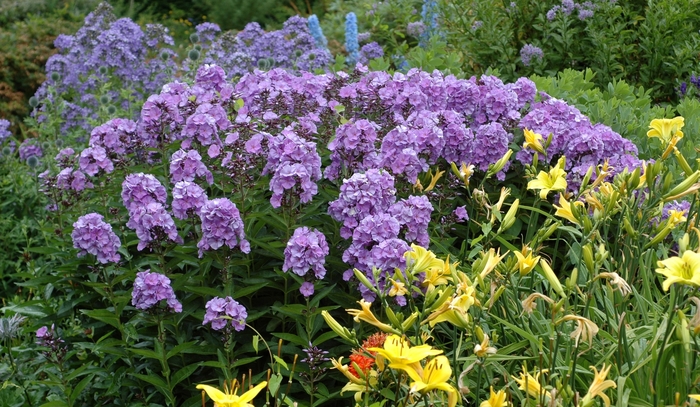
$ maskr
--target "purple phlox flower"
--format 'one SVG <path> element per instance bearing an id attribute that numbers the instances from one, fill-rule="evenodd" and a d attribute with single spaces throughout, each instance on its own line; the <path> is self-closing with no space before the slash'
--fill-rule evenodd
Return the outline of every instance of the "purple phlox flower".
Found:
<path id="1" fill-rule="evenodd" d="M 130 213 L 139 208 L 145 206 L 150 203 L 155 202 L 165 204 L 167 196 L 165 188 L 153 175 L 141 173 L 127 175 L 122 185 L 122 191 L 121 195 L 124 205 Z"/>
<path id="2" fill-rule="evenodd" d="M 91 176 L 95 176 L 99 173 L 111 173 L 114 169 L 114 163 L 107 157 L 107 152 L 102 146 L 97 145 L 84 149 L 81 153 L 79 159 L 79 165 L 81 170 Z"/>
<path id="3" fill-rule="evenodd" d="M 99 146 L 104 148 L 108 154 L 113 153 L 119 155 L 123 155 L 127 153 L 132 149 L 135 142 L 137 124 L 131 120 L 127 119 L 115 118 L 100 126 L 94 128 L 91 133 L 90 138 L 90 146 Z"/>
<path id="4" fill-rule="evenodd" d="M 208 90 L 213 89 L 217 91 L 220 91 L 226 82 L 226 74 L 222 68 L 214 64 L 205 64 L 200 66 L 197 72 L 195 81 L 196 85 L 200 86 Z"/>
<path id="5" fill-rule="evenodd" d="M 306 281 L 301 284 L 300 288 L 300 292 L 303 296 L 307 298 L 311 296 L 312 296 L 315 291 L 314 284 L 313 282 Z"/>
<path id="6" fill-rule="evenodd" d="M 284 192 L 293 188 L 299 184 L 301 191 L 297 192 L 301 203 L 309 203 L 318 190 L 316 182 L 321 179 L 321 159 L 316 149 L 316 143 L 302 140 L 294 131 L 286 129 L 279 135 L 268 138 L 268 149 L 267 164 L 263 170 L 263 174 L 273 173 L 270 183 L 270 189 L 273 193 L 270 201 L 272 206 L 276 208 L 280 206 Z"/>
<path id="7" fill-rule="evenodd" d="M 198 185 L 192 182 L 186 181 L 179 181 L 174 185 L 172 192 L 173 201 L 172 202 L 172 210 L 173 214 L 176 218 L 183 219 L 199 215 L 200 209 L 208 200 L 206 192 Z"/>
<path id="8" fill-rule="evenodd" d="M 237 331 L 242 331 L 245 327 L 247 315 L 247 311 L 245 307 L 228 295 L 226 298 L 215 297 L 207 302 L 204 309 L 206 310 L 202 325 L 211 324 L 211 328 L 215 330 L 221 330 L 225 328 L 230 329 L 231 327 Z M 229 326 L 228 321 L 231 322 Z"/>
<path id="9" fill-rule="evenodd" d="M 133 285 L 132 300 L 132 304 L 136 309 L 147 310 L 159 304 L 162 300 L 166 301 L 167 305 L 171 312 L 180 313 L 182 310 L 182 305 L 177 299 L 171 285 L 171 280 L 165 275 L 147 270 L 138 273 Z"/>
<path id="10" fill-rule="evenodd" d="M 430 242 L 428 231 L 428 227 L 433 209 L 432 205 L 426 196 L 410 196 L 406 199 L 403 199 L 397 202 L 389 209 L 389 213 L 398 220 L 404 231 L 404 239 L 409 242 L 416 242 L 422 246 L 428 246 Z"/>
<path id="11" fill-rule="evenodd" d="M 36 341 L 37 345 L 44 347 L 51 348 L 55 355 L 59 350 L 64 342 L 60 337 L 57 332 L 53 323 L 50 328 L 47 326 L 43 326 L 36 331 Z"/>
<path id="12" fill-rule="evenodd" d="M 476 137 L 472 145 L 472 163 L 482 171 L 487 171 L 489 166 L 495 163 L 507 153 L 509 145 L 512 140 L 512 135 L 506 132 L 502 125 L 496 121 L 492 123 L 479 126 L 476 130 Z M 502 171 L 497 174 L 497 178 L 501 180 L 505 179 L 505 173 L 511 164 L 507 162 Z"/>
<path id="13" fill-rule="evenodd" d="M 196 177 L 204 177 L 210 185 L 213 183 L 213 175 L 207 168 L 205 164 L 201 161 L 202 157 L 196 150 L 185 151 L 181 149 L 171 155 L 170 164 L 170 168 L 171 182 L 175 183 L 181 181 L 194 181 Z"/>
<path id="14" fill-rule="evenodd" d="M 239 212 L 235 204 L 226 198 L 220 198 L 207 201 L 201 208 L 199 213 L 202 223 L 202 238 L 198 244 L 199 252 L 199 257 L 203 256 L 204 251 L 211 250 L 217 250 L 225 244 L 232 249 L 238 246 L 243 253 L 250 253 L 250 244 L 245 238 L 244 225 Z"/>
<path id="15" fill-rule="evenodd" d="M 418 37 L 422 35 L 426 30 L 426 28 L 425 24 L 421 21 L 414 21 L 416 22 L 412 22 L 407 25 L 406 30 L 407 34 L 414 37 Z"/>
<path id="16" fill-rule="evenodd" d="M 325 275 L 326 271 L 324 266 L 325 258 L 329 253 L 329 249 L 324 235 L 316 229 L 310 229 L 306 227 L 300 227 L 295 230 L 284 251 L 285 258 L 283 266 L 283 271 L 291 271 L 300 276 L 305 276 L 309 270 L 313 270 L 314 276 L 318 279 L 322 279 Z"/>
<path id="17" fill-rule="evenodd" d="M 334 180 L 343 172 L 352 172 L 363 171 L 379 166 L 378 151 L 376 144 L 379 125 L 371 121 L 361 119 L 356 121 L 352 120 L 340 126 L 336 129 L 335 136 L 327 146 L 331 152 L 331 164 L 324 171 L 324 175 L 327 179 Z"/>
<path id="18" fill-rule="evenodd" d="M 56 178 L 56 185 L 59 189 L 66 190 L 71 190 L 79 192 L 87 188 L 93 188 L 93 184 L 89 181 L 88 182 L 86 175 L 82 171 L 71 168 L 65 168 L 59 172 Z"/>
<path id="19" fill-rule="evenodd" d="M 202 46 L 204 48 L 213 42 L 221 31 L 221 28 L 217 24 L 209 22 L 199 24 L 194 28 L 199 36 L 199 42 Z"/>
<path id="20" fill-rule="evenodd" d="M 75 152 L 73 148 L 68 147 L 61 150 L 59 152 L 55 157 L 55 160 L 60 168 L 64 169 L 69 167 L 73 167 L 75 163 L 76 156 Z"/>
<path id="21" fill-rule="evenodd" d="M 182 239 L 178 234 L 176 226 L 171 216 L 166 210 L 162 203 L 158 202 L 151 202 L 146 205 L 133 208 L 130 212 L 130 218 L 127 223 L 127 227 L 134 229 L 139 240 L 137 248 L 140 251 L 152 244 L 158 244 L 167 240 L 177 243 L 183 243 Z"/>
<path id="22" fill-rule="evenodd" d="M 392 204 L 396 202 L 394 183 L 394 177 L 386 171 L 370 169 L 363 173 L 356 173 L 349 179 L 344 180 L 340 188 L 340 195 L 337 199 L 329 203 L 328 212 L 330 216 L 343 224 L 340 231 L 341 236 L 346 239 L 352 236 L 354 230 L 362 219 L 368 216 L 386 212 Z"/>
<path id="23" fill-rule="evenodd" d="M 105 264 L 109 262 L 119 262 L 120 256 L 117 252 L 121 244 L 120 240 L 113 231 L 111 225 L 103 221 L 103 216 L 96 213 L 91 213 L 81 216 L 73 225 L 74 229 L 71 235 L 74 247 L 79 249 L 78 257 L 81 257 L 88 253 L 96 256 L 98 262 Z"/>

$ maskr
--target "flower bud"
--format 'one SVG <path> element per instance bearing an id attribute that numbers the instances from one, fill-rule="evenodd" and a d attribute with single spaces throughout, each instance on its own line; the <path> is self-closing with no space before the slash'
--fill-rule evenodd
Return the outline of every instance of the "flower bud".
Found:
<path id="1" fill-rule="evenodd" d="M 61 75 L 57 72 L 53 72 L 52 71 L 51 76 L 52 81 L 57 82 L 61 79 Z"/>
<path id="2" fill-rule="evenodd" d="M 498 230 L 499 234 L 502 231 L 508 230 L 515 222 L 515 218 L 519 205 L 519 199 L 516 199 L 513 203 L 503 219 L 503 220 Z"/>
<path id="3" fill-rule="evenodd" d="M 324 310 L 321 313 L 328 326 L 337 334 L 342 338 L 352 343 L 357 343 L 356 337 L 354 332 L 355 331 L 351 332 L 346 328 L 342 326 L 332 317 L 328 311 Z"/>
<path id="4" fill-rule="evenodd" d="M 32 108 L 36 108 L 38 106 L 39 102 L 38 98 L 35 96 L 31 96 L 29 100 L 29 104 Z"/>
<path id="5" fill-rule="evenodd" d="M 514 150 L 510 149 L 495 163 L 489 166 L 486 174 L 486 178 L 496 174 L 501 171 L 509 160 Z"/>
<path id="6" fill-rule="evenodd" d="M 589 242 L 582 247 L 582 256 L 587 269 L 590 274 L 594 274 L 596 270 L 595 268 L 595 264 L 592 249 Z"/>
<path id="7" fill-rule="evenodd" d="M 200 55 L 199 51 L 195 50 L 197 49 L 191 49 L 188 54 L 188 58 L 193 61 L 197 61 L 199 59 Z"/>
<path id="8" fill-rule="evenodd" d="M 547 279 L 551 286 L 553 290 L 559 294 L 560 296 L 565 297 L 565 294 L 562 286 L 558 278 L 546 260 L 543 258 L 539 260 L 543 276 Z"/>
<path id="9" fill-rule="evenodd" d="M 192 33 L 189 37 L 190 40 L 193 44 L 199 42 L 199 35 L 196 33 Z"/>

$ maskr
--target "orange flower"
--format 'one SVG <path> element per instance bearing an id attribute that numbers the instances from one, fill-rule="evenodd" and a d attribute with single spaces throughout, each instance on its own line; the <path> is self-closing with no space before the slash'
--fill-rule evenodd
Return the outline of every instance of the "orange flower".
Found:
<path id="1" fill-rule="evenodd" d="M 357 365 L 363 373 L 364 377 L 368 374 L 375 362 L 374 358 L 364 355 L 356 351 L 354 351 L 349 357 L 352 363 L 349 364 L 349 372 L 355 376 L 359 378 L 360 376 L 356 370 L 354 365 Z"/>

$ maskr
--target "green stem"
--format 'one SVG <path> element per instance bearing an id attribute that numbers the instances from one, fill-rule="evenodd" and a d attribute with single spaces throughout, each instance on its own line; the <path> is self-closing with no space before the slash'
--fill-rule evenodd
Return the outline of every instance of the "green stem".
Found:
<path id="1" fill-rule="evenodd" d="M 654 397 L 653 406 L 658 407 L 658 394 L 657 383 L 658 373 L 666 344 L 672 331 L 672 326 L 673 312 L 676 305 L 679 288 L 671 286 L 671 296 L 669 302 L 668 319 L 663 341 L 655 363 L 653 375 L 653 386 L 652 390 Z"/>

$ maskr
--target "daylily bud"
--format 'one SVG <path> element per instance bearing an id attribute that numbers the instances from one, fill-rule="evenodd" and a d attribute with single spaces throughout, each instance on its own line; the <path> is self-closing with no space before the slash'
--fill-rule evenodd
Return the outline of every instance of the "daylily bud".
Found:
<path id="1" fill-rule="evenodd" d="M 578 276 L 578 268 L 574 268 L 570 277 L 566 279 L 566 285 L 568 289 L 573 291 L 577 284 Z"/>
<path id="2" fill-rule="evenodd" d="M 687 249 L 690 242 L 690 236 L 686 231 L 683 236 L 679 241 L 678 243 L 679 247 L 679 253 L 684 253 Z"/>
<path id="3" fill-rule="evenodd" d="M 354 267 L 353 272 L 355 276 L 364 286 L 368 288 L 376 294 L 378 294 L 378 291 L 376 287 L 371 283 L 363 272 L 356 268 L 355 269 Z"/>
<path id="4" fill-rule="evenodd" d="M 587 171 L 582 181 L 580 186 L 579 191 L 584 191 L 588 185 L 589 183 L 594 170 L 594 166 L 590 166 Z"/>
<path id="5" fill-rule="evenodd" d="M 489 166 L 486 174 L 486 178 L 496 174 L 501 171 L 510 158 L 514 150 L 510 149 L 495 163 Z"/>
<path id="6" fill-rule="evenodd" d="M 639 167 L 638 166 L 631 174 L 628 182 L 628 186 L 630 190 L 633 190 L 638 189 L 636 188 L 640 186 L 641 175 L 641 171 Z"/>
<path id="7" fill-rule="evenodd" d="M 694 173 L 686 160 L 682 154 L 678 149 L 674 149 L 674 154 L 680 166 L 684 171 L 687 176 L 690 176 Z"/>
<path id="8" fill-rule="evenodd" d="M 387 317 L 392 326 L 396 328 L 401 327 L 401 323 L 399 319 L 392 309 L 389 306 L 385 309 Z"/>
<path id="9" fill-rule="evenodd" d="M 342 326 L 330 315 L 328 311 L 324 310 L 321 313 L 328 326 L 338 335 L 342 338 L 351 343 L 356 344 L 357 342 L 355 332 L 351 332 L 346 328 Z"/>
<path id="10" fill-rule="evenodd" d="M 565 294 L 562 286 L 558 278 L 553 271 L 551 267 L 545 259 L 540 259 L 540 264 L 543 276 L 547 279 L 550 284 L 553 290 L 559 294 L 560 296 L 565 297 Z"/>
<path id="11" fill-rule="evenodd" d="M 633 239 L 637 237 L 638 233 L 632 226 L 627 217 L 623 217 L 623 226 L 625 230 L 630 236 Z"/>
<path id="12" fill-rule="evenodd" d="M 479 342 L 482 342 L 484 339 L 484 333 L 481 327 L 480 326 L 476 326 L 475 330 L 475 334 L 476 338 Z"/>
<path id="13" fill-rule="evenodd" d="M 589 242 L 582 247 L 582 256 L 587 269 L 590 275 L 595 273 L 595 264 L 592 249 Z"/>
<path id="14" fill-rule="evenodd" d="M 695 172 L 690 175 L 682 182 L 672 189 L 667 193 L 663 197 L 664 201 L 673 200 L 681 194 L 687 191 L 700 177 L 700 170 Z M 665 184 L 664 186 L 664 190 L 668 188 Z"/>
<path id="15" fill-rule="evenodd" d="M 515 222 L 515 218 L 519 205 L 519 199 L 516 199 L 513 203 L 503 219 L 503 220 L 498 230 L 498 234 L 502 231 L 508 230 Z"/>
<path id="16" fill-rule="evenodd" d="M 676 336 L 681 342 L 686 352 L 690 352 L 690 333 L 689 324 L 687 319 L 685 315 L 681 310 L 677 310 L 677 314 L 680 322 L 680 324 L 676 326 Z"/>
<path id="17" fill-rule="evenodd" d="M 493 305 L 500 297 L 502 295 L 506 288 L 504 285 L 500 285 L 499 287 L 493 295 L 489 300 L 487 306 L 490 309 Z"/>
<path id="18" fill-rule="evenodd" d="M 419 315 L 419 313 L 417 312 L 413 312 L 409 317 L 405 319 L 401 325 L 403 331 L 406 332 L 415 322 Z"/>

